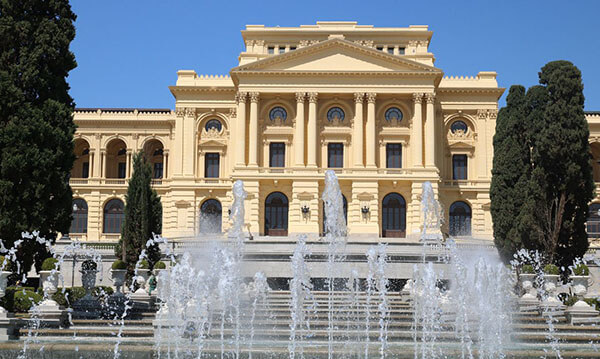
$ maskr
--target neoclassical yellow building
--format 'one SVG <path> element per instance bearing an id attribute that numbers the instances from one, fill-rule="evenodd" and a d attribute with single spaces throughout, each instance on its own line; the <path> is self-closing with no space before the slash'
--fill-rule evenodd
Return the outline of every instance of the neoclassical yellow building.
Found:
<path id="1" fill-rule="evenodd" d="M 239 65 L 229 71 L 229 75 L 198 75 L 194 70 L 179 70 L 176 84 L 169 88 L 175 99 L 175 109 L 114 109 L 78 108 L 75 113 L 76 131 L 75 148 L 77 160 L 70 179 L 75 199 L 71 237 L 92 241 L 118 239 L 127 179 L 132 173 L 132 154 L 143 150 L 154 168 L 154 186 L 163 200 L 163 235 L 172 239 L 190 238 L 201 232 L 223 232 L 229 227 L 228 210 L 232 203 L 231 188 L 234 180 L 242 179 L 249 194 L 245 205 L 249 233 L 258 241 L 264 236 L 293 241 L 299 233 L 314 237 L 322 235 L 324 214 L 320 197 L 324 184 L 324 172 L 331 168 L 337 173 L 343 194 L 350 239 L 377 241 L 382 237 L 392 237 L 386 241 L 411 241 L 419 238 L 422 220 L 420 202 L 423 182 L 430 181 L 442 206 L 446 223 L 443 230 L 460 238 L 492 239 L 489 191 L 498 100 L 505 90 L 497 85 L 496 72 L 482 71 L 473 76 L 445 76 L 442 70 L 434 66 L 435 56 L 428 50 L 432 35 L 427 26 L 411 26 L 404 28 L 377 28 L 352 22 L 319 22 L 294 28 L 248 25 L 242 33 L 246 48 L 239 56 Z M 590 123 L 600 126 L 600 115 L 589 114 Z"/>

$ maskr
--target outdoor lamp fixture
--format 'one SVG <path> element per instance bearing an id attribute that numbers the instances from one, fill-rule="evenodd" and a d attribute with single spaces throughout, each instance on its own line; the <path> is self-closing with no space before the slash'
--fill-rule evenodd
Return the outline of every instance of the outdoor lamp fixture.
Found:
<path id="1" fill-rule="evenodd" d="M 361 209 L 361 212 L 365 218 L 367 217 L 370 211 L 370 208 L 368 206 L 364 205 Z"/>
<path id="2" fill-rule="evenodd" d="M 307 205 L 303 205 L 301 208 L 302 214 L 306 215 L 307 214 L 308 214 L 310 209 Z"/>

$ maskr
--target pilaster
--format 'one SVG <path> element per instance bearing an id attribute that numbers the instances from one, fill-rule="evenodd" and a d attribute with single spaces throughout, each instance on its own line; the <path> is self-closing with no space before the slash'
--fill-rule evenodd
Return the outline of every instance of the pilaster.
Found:
<path id="1" fill-rule="evenodd" d="M 413 167 L 423 167 L 423 134 L 422 111 L 422 101 L 423 93 L 413 93 L 413 105 L 414 103 L 413 114 L 412 126 L 411 139 L 410 137 L 413 159 Z"/>
<path id="2" fill-rule="evenodd" d="M 354 93 L 355 111 L 353 140 L 353 145 L 354 151 L 353 155 L 354 159 L 354 167 L 364 167 L 363 157 L 364 158 L 363 152 L 364 148 L 364 132 L 363 109 L 364 93 Z"/>
<path id="3" fill-rule="evenodd" d="M 250 115 L 249 130 L 249 134 L 248 167 L 257 167 L 258 165 L 257 150 L 258 152 L 258 105 L 260 94 L 257 92 L 252 92 L 249 94 L 250 98 Z"/>
<path id="4" fill-rule="evenodd" d="M 305 135 L 305 120 L 304 111 L 306 94 L 303 92 L 299 92 L 295 94 L 296 100 L 296 114 L 294 140 L 294 150 L 295 158 L 294 165 L 300 167 L 305 167 L 305 147 L 304 143 Z"/>
<path id="5" fill-rule="evenodd" d="M 317 155 L 317 141 L 318 137 L 317 124 L 317 105 L 318 93 L 308 93 L 309 105 L 308 126 L 307 147 L 307 167 L 315 168 L 317 165 L 316 157 Z"/>
<path id="6" fill-rule="evenodd" d="M 436 145 L 437 139 L 436 135 L 435 112 L 434 108 L 435 98 L 435 93 L 428 93 L 425 95 L 426 103 L 426 109 L 425 138 L 426 145 L 425 158 L 426 167 L 433 168 L 437 165 L 435 163 Z"/>
<path id="7" fill-rule="evenodd" d="M 375 111 L 376 93 L 367 93 L 367 112 L 366 135 L 366 167 L 371 168 L 376 168 L 376 136 L 375 115 Z"/>

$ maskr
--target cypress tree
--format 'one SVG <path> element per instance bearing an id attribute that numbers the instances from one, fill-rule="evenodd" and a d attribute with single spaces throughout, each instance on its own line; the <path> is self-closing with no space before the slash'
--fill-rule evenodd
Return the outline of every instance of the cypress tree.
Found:
<path id="1" fill-rule="evenodd" d="M 491 213 L 493 221 L 494 241 L 499 253 L 504 260 L 510 260 L 514 252 L 523 246 L 528 237 L 521 234 L 519 224 L 519 214 L 524 202 L 527 182 L 529 175 L 529 158 L 528 141 L 525 121 L 525 88 L 519 85 L 515 85 L 510 88 L 506 106 L 499 111 L 496 124 L 496 132 L 493 139 L 494 152 L 491 185 L 490 189 L 491 207 Z"/>
<path id="2" fill-rule="evenodd" d="M 153 235 L 161 233 L 162 207 L 160 198 L 151 186 L 152 174 L 152 168 L 141 151 L 134 155 L 134 163 L 132 176 L 128 183 L 127 193 L 125 197 L 124 221 L 121 233 L 121 238 L 115 250 L 115 255 L 122 258 L 128 265 L 129 272 L 132 273 L 135 265 L 143 249 L 147 249 L 146 250 L 151 269 L 160 258 L 160 251 L 158 245 L 146 246 L 148 240 L 152 239 Z"/>
<path id="3" fill-rule="evenodd" d="M 72 192 L 68 182 L 69 174 L 74 162 L 73 145 L 74 124 L 72 118 L 74 103 L 68 92 L 69 88 L 66 78 L 70 70 L 76 67 L 75 58 L 69 47 L 75 35 L 74 21 L 76 17 L 72 11 L 68 0 L 0 0 L 0 237 L 8 249 L 20 238 L 23 231 L 39 231 L 41 235 L 54 242 L 57 232 L 68 232 L 72 211 Z M 21 265 L 21 273 L 27 272 L 34 260 L 38 268 L 48 254 L 44 246 L 34 241 L 27 241 L 19 247 L 18 256 Z"/>
<path id="4" fill-rule="evenodd" d="M 528 92 L 528 121 L 531 127 L 531 153 L 532 173 L 529 186 L 528 207 L 533 225 L 532 229 L 538 233 L 538 247 L 544 251 L 549 261 L 565 266 L 571 264 L 574 258 L 583 256 L 588 248 L 588 243 L 585 225 L 588 213 L 588 206 L 594 195 L 594 184 L 590 160 L 589 129 L 584 113 L 584 103 L 583 88 L 580 71 L 569 61 L 554 61 L 545 65 L 539 74 L 540 86 L 534 86 Z"/>

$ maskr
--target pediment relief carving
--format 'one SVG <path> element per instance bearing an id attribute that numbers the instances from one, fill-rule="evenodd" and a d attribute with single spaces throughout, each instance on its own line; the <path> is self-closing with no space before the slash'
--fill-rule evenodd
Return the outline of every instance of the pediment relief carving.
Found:
<path id="1" fill-rule="evenodd" d="M 470 129 L 466 131 L 458 129 L 454 131 L 448 130 L 447 138 L 448 138 L 449 143 L 456 143 L 461 142 L 466 143 L 470 143 L 474 142 L 477 138 L 477 134 L 476 134 L 471 130 Z"/>

